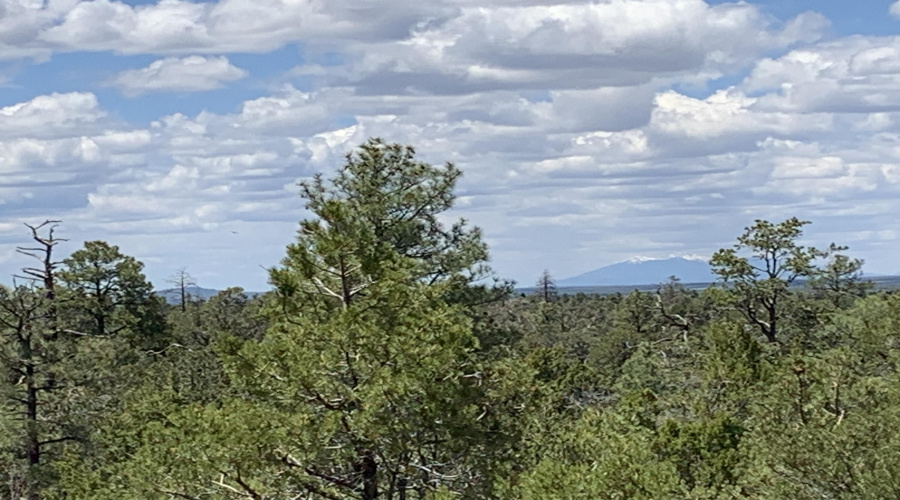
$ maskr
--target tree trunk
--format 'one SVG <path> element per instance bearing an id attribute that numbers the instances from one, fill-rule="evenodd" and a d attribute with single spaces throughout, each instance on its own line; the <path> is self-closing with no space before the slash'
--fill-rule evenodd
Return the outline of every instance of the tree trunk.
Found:
<path id="1" fill-rule="evenodd" d="M 398 492 L 399 492 L 398 496 L 399 500 L 407 500 L 406 490 L 407 492 L 407 480 L 405 477 L 398 480 Z"/>
<path id="2" fill-rule="evenodd" d="M 375 500 L 378 496 L 377 471 L 377 463 L 371 451 L 367 450 L 362 452 L 362 459 L 359 468 L 361 473 L 363 486 L 362 496 L 362 500 Z"/>
<path id="3" fill-rule="evenodd" d="M 767 340 L 771 343 L 775 343 L 777 340 L 777 310 L 774 303 L 768 310 L 769 320 L 769 326 L 766 332 Z"/>
<path id="4" fill-rule="evenodd" d="M 35 479 L 36 468 L 40 463 L 40 447 L 38 423 L 38 390 L 36 386 L 32 347 L 29 338 L 20 338 L 20 344 L 25 372 L 26 398 L 25 403 L 26 417 L 25 426 L 26 452 L 28 459 L 28 465 L 26 481 L 26 496 L 28 500 L 38 500 L 39 496 Z"/>

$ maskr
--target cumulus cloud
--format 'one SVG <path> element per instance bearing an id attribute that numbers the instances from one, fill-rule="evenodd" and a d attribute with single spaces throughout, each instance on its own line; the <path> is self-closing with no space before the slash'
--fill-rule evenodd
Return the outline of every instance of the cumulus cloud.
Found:
<path id="1" fill-rule="evenodd" d="M 608 2 L 464 8 L 460 15 L 446 22 L 419 28 L 408 38 L 373 47 L 363 46 L 349 74 L 337 74 L 338 82 L 347 81 L 373 93 L 391 93 L 400 88 L 410 92 L 450 93 L 508 88 L 592 88 L 598 86 L 638 85 L 660 78 L 704 72 L 709 77 L 728 68 L 745 64 L 764 51 L 818 38 L 827 21 L 817 14 L 803 14 L 780 28 L 772 26 L 770 20 L 756 6 L 742 3 L 711 6 L 700 0 L 633 0 Z"/>
<path id="2" fill-rule="evenodd" d="M 889 9 L 889 13 L 894 16 L 896 17 L 900 17 L 900 1 L 899 1 L 892 3 Z"/>
<path id="3" fill-rule="evenodd" d="M 794 50 L 781 57 L 759 61 L 741 86 L 749 91 L 770 92 L 759 102 L 760 106 L 775 110 L 795 111 L 803 113 L 818 112 L 860 113 L 893 112 L 900 110 L 900 37 L 852 37 Z"/>
<path id="4" fill-rule="evenodd" d="M 172 268 L 187 265 L 209 285 L 265 287 L 260 267 L 276 263 L 303 213 L 295 182 L 341 165 L 345 153 L 371 136 L 414 145 L 422 158 L 435 164 L 453 160 L 464 170 L 456 213 L 484 227 L 499 272 L 524 281 L 555 261 L 554 274 L 565 276 L 635 255 L 708 254 L 729 243 L 751 219 L 795 215 L 816 220 L 811 237 L 859 244 L 869 260 L 886 259 L 900 231 L 880 233 L 877 242 L 860 238 L 860 216 L 872 231 L 893 227 L 900 191 L 900 110 L 896 110 L 900 45 L 893 37 L 854 36 L 817 42 L 828 22 L 814 13 L 779 22 L 751 3 L 708 4 L 700 0 L 619 0 L 598 2 L 449 0 L 438 2 L 239 0 L 200 2 L 169 0 L 137 7 L 113 0 L 0 0 L 0 57 L 45 57 L 56 51 L 112 51 L 116 53 L 172 55 L 109 80 L 125 93 L 202 91 L 224 85 L 248 75 L 220 53 L 263 52 L 299 41 L 312 57 L 334 51 L 329 65 L 297 67 L 292 85 L 271 84 L 254 97 L 228 103 L 232 112 L 174 112 L 139 128 L 118 121 L 119 111 L 89 92 L 42 95 L 0 108 L 0 226 L 47 215 L 61 217 L 81 236 L 113 240 L 142 259 Z"/>
<path id="5" fill-rule="evenodd" d="M 132 129 L 111 119 L 99 105 L 96 96 L 90 93 L 67 93 L 38 96 L 28 101 L 0 108 L 0 203 L 3 207 L 3 219 L 6 224 L 72 215 L 83 207 L 87 196 L 99 184 L 116 177 L 127 176 L 127 171 L 144 165 L 146 153 L 154 140 L 148 131 Z"/>
<path id="6" fill-rule="evenodd" d="M 770 29 L 769 21 L 756 6 L 740 3 L 710 6 L 701 0 L 627 0 L 600 3 L 528 2 L 497 1 L 475 5 L 470 1 L 446 0 L 433 2 L 333 0 L 328 2 L 301 2 L 289 0 L 221 0 L 217 2 L 191 2 L 183 0 L 162 0 L 154 4 L 133 6 L 117 0 L 56 0 L 42 3 L 29 0 L 1 0 L 0 7 L 0 57 L 45 57 L 54 51 L 82 50 L 164 54 L 247 52 L 268 52 L 289 43 L 321 44 L 401 43 L 379 57 L 368 57 L 361 67 L 396 65 L 398 70 L 451 62 L 451 71 L 475 82 L 482 80 L 522 81 L 535 79 L 529 57 L 545 64 L 554 58 L 559 69 L 631 59 L 634 67 L 619 62 L 619 78 L 639 79 L 649 64 L 673 70 L 693 68 L 704 62 L 733 63 L 764 49 L 817 37 L 825 22 L 821 16 L 805 14 L 787 23 L 782 29 Z M 488 64 L 464 68 L 474 57 Z"/>
<path id="7" fill-rule="evenodd" d="M 100 109 L 95 95 L 90 93 L 75 92 L 62 94 L 56 93 L 49 95 L 38 96 L 28 101 L 0 108 L 0 137 L 41 138 L 79 135 L 95 128 L 96 124 L 105 116 L 105 112 Z"/>
<path id="8" fill-rule="evenodd" d="M 131 181 L 104 185 L 91 193 L 90 210 L 106 214 L 121 211 L 166 223 L 159 231 L 193 227 L 204 231 L 242 221 L 289 224 L 298 218 L 294 182 L 315 172 L 336 168 L 345 153 L 371 135 L 414 145 L 431 162 L 455 161 L 467 172 L 459 190 L 464 201 L 457 211 L 484 227 L 504 265 L 515 269 L 544 254 L 526 242 L 533 231 L 559 235 L 559 241 L 569 241 L 577 255 L 576 262 L 588 262 L 601 246 L 608 259 L 626 258 L 635 246 L 664 255 L 688 251 L 710 253 L 732 239 L 735 229 L 754 217 L 779 218 L 790 205 L 792 214 L 814 214 L 828 225 L 854 201 L 878 219 L 884 198 L 898 194 L 897 170 L 890 168 L 900 140 L 861 126 L 850 138 L 841 113 L 802 113 L 764 109 L 758 103 L 769 95 L 751 96 L 739 88 L 728 88 L 701 99 L 670 90 L 656 91 L 642 87 L 589 91 L 554 91 L 539 99 L 524 98 L 520 93 L 503 91 L 466 95 L 368 96 L 338 88 L 306 93 L 287 86 L 272 95 L 245 102 L 237 113 L 166 117 L 152 127 L 160 149 L 173 159 L 169 167 L 152 169 Z M 328 117 L 335 114 L 352 116 L 354 125 L 336 129 Z M 834 211 L 822 211 L 824 199 L 834 203 Z M 645 107 L 629 104 L 632 92 Z"/>
<path id="9" fill-rule="evenodd" d="M 290 0 L 221 0 L 217 2 L 194 2 L 179 0 L 161 0 L 153 4 L 135 6 L 116 0 L 53 0 L 46 2 L 27 0 L 1 0 L 0 10 L 0 57 L 45 57 L 54 51 L 93 50 L 130 54 L 141 53 L 171 54 L 241 52 L 267 52 L 288 43 L 301 42 L 327 43 L 339 40 L 385 40 L 405 37 L 411 29 L 421 23 L 444 18 L 456 11 L 453 6 L 439 2 L 390 2 L 339 0 L 324 2 L 301 2 Z"/>
<path id="10" fill-rule="evenodd" d="M 183 58 L 167 58 L 155 61 L 145 68 L 125 71 L 113 78 L 109 83 L 123 91 L 126 95 L 136 95 L 148 92 L 190 92 L 205 91 L 220 88 L 226 83 L 245 78 L 249 73 L 231 64 L 225 56 L 215 57 L 191 56 Z"/>
<path id="11" fill-rule="evenodd" d="M 37 2 L 29 0 L 1 0 L 0 5 L 0 59 L 9 59 L 25 57 L 40 59 L 45 59 L 52 53 L 52 49 L 38 40 L 42 30 L 64 15 L 71 6 L 65 2 L 56 1 L 46 2 Z"/>

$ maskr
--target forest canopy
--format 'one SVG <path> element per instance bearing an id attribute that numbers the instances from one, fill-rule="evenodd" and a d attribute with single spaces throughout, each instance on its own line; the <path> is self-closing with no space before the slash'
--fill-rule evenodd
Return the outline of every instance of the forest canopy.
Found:
<path id="1" fill-rule="evenodd" d="M 271 291 L 253 296 L 233 287 L 203 301 L 183 292 L 192 281 L 183 268 L 174 280 L 181 292 L 177 304 L 166 304 L 145 277 L 142 263 L 108 242 L 92 241 L 62 259 L 59 221 L 27 225 L 20 254 L 27 267 L 0 291 L 0 498 L 36 500 L 65 499 L 594 499 L 880 499 L 900 496 L 900 295 L 873 291 L 862 278 L 862 263 L 836 243 L 822 250 L 802 244 L 803 220 L 754 221 L 737 237 L 735 245 L 715 253 L 710 263 L 720 282 L 704 290 L 690 290 L 674 279 L 652 291 L 605 295 L 566 294 L 545 270 L 533 295 L 518 294 L 491 270 L 481 230 L 462 219 L 446 223 L 461 173 L 453 164 L 433 165 L 417 160 L 415 148 L 372 139 L 347 155 L 345 163 L 331 176 L 320 175 L 299 184 L 308 213 L 280 264 L 269 269 Z"/>

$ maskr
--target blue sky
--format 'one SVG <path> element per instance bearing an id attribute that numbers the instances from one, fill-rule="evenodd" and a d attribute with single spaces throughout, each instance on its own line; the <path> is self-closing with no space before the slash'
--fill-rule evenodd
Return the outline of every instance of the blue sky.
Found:
<path id="1" fill-rule="evenodd" d="M 727 245 L 757 217 L 777 221 L 794 215 L 810 220 L 805 242 L 825 246 L 832 241 L 850 246 L 871 273 L 900 273 L 896 254 L 900 231 L 900 3 L 781 0 L 738 2 L 691 0 L 439 0 L 431 2 L 364 0 L 222 0 L 216 1 L 0 0 L 0 274 L 8 276 L 27 263 L 13 251 L 27 236 L 22 223 L 62 218 L 69 252 L 91 239 L 105 239 L 145 262 L 148 275 L 158 286 L 183 266 L 204 286 L 266 289 L 266 268 L 277 264 L 304 214 L 295 183 L 314 174 L 336 170 L 345 153 L 372 136 L 414 145 L 428 162 L 454 161 L 464 172 L 454 217 L 465 217 L 484 229 L 498 274 L 529 285 L 545 268 L 562 278 L 633 257 L 706 256 Z"/>

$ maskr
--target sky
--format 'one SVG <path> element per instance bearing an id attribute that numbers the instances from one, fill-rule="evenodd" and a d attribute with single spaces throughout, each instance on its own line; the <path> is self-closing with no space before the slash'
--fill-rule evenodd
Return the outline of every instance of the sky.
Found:
<path id="1" fill-rule="evenodd" d="M 850 246 L 849 254 L 865 260 L 867 274 L 900 274 L 900 2 L 824 0 L 707 1 L 695 0 L 231 0 L 0 0 L 0 282 L 9 284 L 14 271 L 31 263 L 14 248 L 29 241 L 24 224 L 59 218 L 62 255 L 77 250 L 84 241 L 103 239 L 145 263 L 147 275 L 159 289 L 182 267 L 203 287 L 268 290 L 266 269 L 278 264 L 306 213 L 296 183 L 318 172 L 335 172 L 346 153 L 370 137 L 414 145 L 420 158 L 431 163 L 454 162 L 464 173 L 449 221 L 461 216 L 483 229 L 497 274 L 528 287 L 546 269 L 560 279 L 633 257 L 706 256 L 730 244 L 755 218 L 777 222 L 793 216 L 808 220 L 803 243 L 824 247 L 833 242 Z"/>

